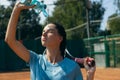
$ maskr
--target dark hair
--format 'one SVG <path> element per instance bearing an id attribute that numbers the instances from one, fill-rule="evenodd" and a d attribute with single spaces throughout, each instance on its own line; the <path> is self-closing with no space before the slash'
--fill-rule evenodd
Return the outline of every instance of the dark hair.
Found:
<path id="1" fill-rule="evenodd" d="M 54 24 L 56 29 L 57 29 L 59 34 L 63 37 L 63 39 L 60 45 L 60 48 L 61 54 L 64 58 L 65 53 L 66 43 L 66 33 L 64 28 L 61 24 L 54 22 L 51 23 Z"/>

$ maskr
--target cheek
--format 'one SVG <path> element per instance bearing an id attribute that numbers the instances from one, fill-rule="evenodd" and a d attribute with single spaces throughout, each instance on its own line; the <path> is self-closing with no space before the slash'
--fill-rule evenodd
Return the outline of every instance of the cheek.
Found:
<path id="1" fill-rule="evenodd" d="M 48 39 L 48 41 L 53 42 L 57 41 L 57 37 L 53 36 L 49 36 Z"/>
<path id="2" fill-rule="evenodd" d="M 61 41 L 60 37 L 59 37 L 55 35 L 52 36 L 48 38 L 50 39 L 48 40 L 49 42 L 57 44 L 61 42 Z"/>

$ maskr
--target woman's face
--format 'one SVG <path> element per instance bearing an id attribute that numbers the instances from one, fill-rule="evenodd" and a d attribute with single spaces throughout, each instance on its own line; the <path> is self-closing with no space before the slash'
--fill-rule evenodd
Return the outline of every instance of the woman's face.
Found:
<path id="1" fill-rule="evenodd" d="M 59 47 L 62 40 L 62 36 L 59 35 L 58 31 L 55 27 L 57 26 L 55 25 L 51 23 L 51 24 L 46 25 L 44 29 L 43 30 L 41 40 L 43 46 L 46 47 L 52 47 L 50 48 L 55 47 Z"/>

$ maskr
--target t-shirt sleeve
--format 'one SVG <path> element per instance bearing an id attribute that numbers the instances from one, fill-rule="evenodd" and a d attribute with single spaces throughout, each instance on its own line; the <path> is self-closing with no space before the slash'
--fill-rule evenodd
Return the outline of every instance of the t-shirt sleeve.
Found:
<path id="1" fill-rule="evenodd" d="M 36 53 L 32 51 L 30 51 L 30 59 L 29 64 L 30 66 L 36 64 L 37 60 L 38 62 L 39 55 Z"/>
<path id="2" fill-rule="evenodd" d="M 37 63 L 39 58 L 39 55 L 36 53 L 32 51 L 29 51 L 30 55 L 29 65 L 30 67 L 31 80 L 35 80 L 36 78 L 36 71 L 38 71 L 36 67 L 37 67 Z"/>

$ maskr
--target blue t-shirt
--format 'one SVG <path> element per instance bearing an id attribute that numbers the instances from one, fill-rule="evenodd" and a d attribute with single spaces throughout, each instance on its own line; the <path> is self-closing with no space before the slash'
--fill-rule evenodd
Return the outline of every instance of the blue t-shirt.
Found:
<path id="1" fill-rule="evenodd" d="M 55 64 L 50 64 L 52 63 L 48 62 L 45 56 L 46 55 L 43 55 L 39 54 L 39 55 L 32 51 L 30 51 L 30 60 L 29 65 L 30 63 L 31 80 L 83 80 L 82 73 L 81 73 L 79 65 L 75 62 L 67 58 L 65 58 L 61 61 Z"/>

